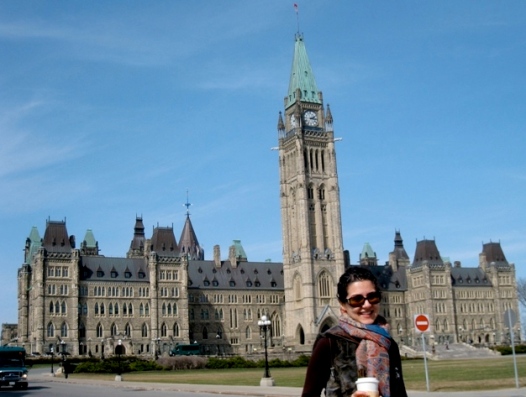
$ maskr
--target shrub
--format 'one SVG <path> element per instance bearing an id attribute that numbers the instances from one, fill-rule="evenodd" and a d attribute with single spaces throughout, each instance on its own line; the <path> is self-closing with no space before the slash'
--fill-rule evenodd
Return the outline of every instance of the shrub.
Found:
<path id="1" fill-rule="evenodd" d="M 195 369 L 202 369 L 206 367 L 208 361 L 206 358 L 197 356 L 175 356 L 173 357 L 163 357 L 158 360 L 157 363 L 159 365 L 165 370 L 172 370 Z"/>

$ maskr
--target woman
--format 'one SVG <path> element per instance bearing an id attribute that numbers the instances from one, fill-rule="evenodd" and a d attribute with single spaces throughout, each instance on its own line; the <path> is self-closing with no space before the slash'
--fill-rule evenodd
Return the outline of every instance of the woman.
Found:
<path id="1" fill-rule="evenodd" d="M 324 388 L 327 397 L 367 397 L 368 393 L 356 391 L 355 383 L 358 377 L 369 376 L 379 380 L 379 389 L 381 397 L 407 397 L 402 375 L 401 360 L 397 344 L 390 336 L 385 319 L 378 314 L 381 294 L 376 277 L 366 267 L 350 266 L 340 278 L 337 288 L 337 295 L 340 305 L 340 317 L 338 325 L 331 328 L 318 337 L 315 343 L 307 371 L 302 397 L 319 397 Z"/>

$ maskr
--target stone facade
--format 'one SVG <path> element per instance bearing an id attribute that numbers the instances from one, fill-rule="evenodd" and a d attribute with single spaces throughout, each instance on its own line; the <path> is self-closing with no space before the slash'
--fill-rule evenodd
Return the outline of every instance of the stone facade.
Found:
<path id="1" fill-rule="evenodd" d="M 339 186 L 332 115 L 315 83 L 302 36 L 298 35 L 295 40 L 293 65 L 283 113 L 278 118 L 279 167 L 283 246 L 283 263 L 249 261 L 240 241 L 234 241 L 223 260 L 219 246 L 214 247 L 213 260 L 205 260 L 188 213 L 178 242 L 172 228 L 155 227 L 151 236 L 146 237 L 142 218 L 136 218 L 130 248 L 125 257 L 112 258 L 99 255 L 99 245 L 90 229 L 78 247 L 74 236 L 68 234 L 65 222 L 47 220 L 43 239 L 36 228 L 32 229 L 25 245 L 24 261 L 18 272 L 18 327 L 3 325 L 2 343 L 15 342 L 39 353 L 65 350 L 74 355 L 112 356 L 120 340 L 124 353 L 152 356 L 166 353 L 177 344 L 199 343 L 202 354 L 221 355 L 227 354 L 258 355 L 263 347 L 258 321 L 265 314 L 271 321 L 269 340 L 270 352 L 283 354 L 309 352 L 317 334 L 336 323 L 340 311 L 334 290 L 339 277 L 350 263 L 350 254 L 343 249 Z M 520 337 L 520 324 L 514 323 L 511 329 L 504 319 L 506 313 L 519 313 L 514 264 L 508 263 L 499 242 L 483 244 L 478 267 L 466 268 L 441 256 L 434 240 L 418 241 L 412 263 L 406 253 L 400 233 L 396 231 L 393 248 L 385 265 L 379 265 L 377 255 L 367 243 L 356 265 L 367 266 L 377 274 L 383 291 L 383 314 L 391 324 L 393 336 L 404 345 L 414 346 L 421 343 L 413 323 L 415 314 L 426 313 L 432 322 L 426 338 L 432 343 L 456 343 L 461 341 L 484 345 L 508 343 L 513 332 Z"/>

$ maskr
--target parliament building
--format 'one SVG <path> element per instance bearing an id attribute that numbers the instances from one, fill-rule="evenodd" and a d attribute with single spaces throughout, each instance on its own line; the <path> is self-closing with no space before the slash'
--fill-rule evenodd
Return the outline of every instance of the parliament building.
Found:
<path id="1" fill-rule="evenodd" d="M 121 257 L 101 256 L 94 231 L 88 229 L 81 240 L 68 232 L 65 221 L 47 220 L 43 237 L 34 226 L 26 240 L 23 262 L 18 271 L 18 325 L 9 335 L 28 351 L 44 354 L 53 348 L 75 355 L 111 356 L 120 342 L 123 355 L 164 355 L 178 344 L 198 343 L 203 355 L 259 355 L 263 344 L 258 321 L 265 314 L 271 322 L 269 337 L 270 354 L 296 354 L 310 351 L 317 334 L 338 322 L 339 308 L 335 295 L 337 281 L 347 266 L 368 266 L 378 276 L 383 293 L 382 314 L 389 320 L 393 337 L 408 348 L 420 344 L 420 334 L 415 330 L 414 319 L 416 314 L 426 314 L 430 322 L 429 336 L 438 344 L 468 343 L 484 346 L 509 343 L 510 337 L 520 338 L 520 324 L 514 321 L 511 326 L 505 320 L 506 315 L 519 313 L 514 264 L 507 261 L 500 243 L 490 242 L 482 244 L 477 267 L 465 267 L 442 256 L 434 240 L 418 240 L 412 260 L 407 253 L 399 230 L 394 233 L 393 249 L 385 263 L 380 263 L 372 247 L 367 243 L 353 265 L 343 245 L 340 194 L 332 113 L 317 86 L 302 36 L 297 33 L 288 89 L 277 125 L 279 152 L 279 190 L 282 224 L 283 262 L 252 262 L 238 239 L 223 253 L 218 245 L 213 248 L 212 259 L 206 259 L 188 212 L 178 240 L 173 227 L 155 227 L 150 235 L 146 235 L 142 216 L 130 221 L 131 248 Z M 7 327 L 5 323 L 2 343 L 9 342 Z"/>

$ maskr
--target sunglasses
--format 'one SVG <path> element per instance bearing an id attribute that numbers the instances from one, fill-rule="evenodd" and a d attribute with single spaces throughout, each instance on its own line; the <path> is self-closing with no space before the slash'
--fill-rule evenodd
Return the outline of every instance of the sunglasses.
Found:
<path id="1" fill-rule="evenodd" d="M 380 292 L 376 291 L 374 292 L 369 293 L 365 296 L 361 295 L 350 296 L 352 297 L 347 298 L 347 302 L 350 306 L 355 308 L 358 307 L 362 306 L 364 304 L 366 300 L 371 304 L 376 304 L 380 303 L 381 300 L 381 296 Z"/>

